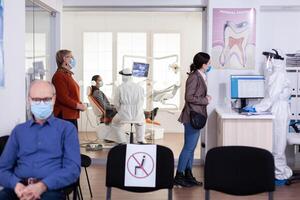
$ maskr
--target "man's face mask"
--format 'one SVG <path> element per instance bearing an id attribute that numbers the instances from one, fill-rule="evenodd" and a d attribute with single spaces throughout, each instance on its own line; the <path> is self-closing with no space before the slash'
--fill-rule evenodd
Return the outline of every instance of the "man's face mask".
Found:
<path id="1" fill-rule="evenodd" d="M 51 100 L 48 100 L 44 101 L 31 101 L 31 111 L 35 118 L 38 119 L 42 119 L 42 120 L 46 119 L 52 114 L 53 110 L 53 105 Z"/>

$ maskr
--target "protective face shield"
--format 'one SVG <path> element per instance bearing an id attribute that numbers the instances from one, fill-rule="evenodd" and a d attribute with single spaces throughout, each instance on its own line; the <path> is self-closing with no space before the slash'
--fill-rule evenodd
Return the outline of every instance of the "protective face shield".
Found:
<path id="1" fill-rule="evenodd" d="M 273 59 L 272 61 L 272 65 L 273 71 L 285 71 L 285 67 L 284 62 L 283 60 Z"/>
<path id="2" fill-rule="evenodd" d="M 71 58 L 69 64 L 69 65 L 73 70 L 76 66 L 76 60 L 73 58 Z"/>
<path id="3" fill-rule="evenodd" d="M 122 81 L 125 82 L 126 82 L 131 79 L 132 75 L 132 70 L 129 68 L 125 68 L 118 73 L 121 74 L 122 76 Z"/>
<path id="4" fill-rule="evenodd" d="M 125 68 L 118 73 L 124 76 L 132 76 L 132 70 L 129 68 Z"/>
<path id="5" fill-rule="evenodd" d="M 53 110 L 53 106 L 52 101 L 31 101 L 31 111 L 32 113 L 36 119 L 40 119 L 42 120 L 46 119 L 52 114 Z"/>
<path id="6" fill-rule="evenodd" d="M 270 73 L 272 72 L 272 60 L 274 60 L 270 57 L 267 57 L 266 62 L 266 71 Z"/>
<path id="7" fill-rule="evenodd" d="M 124 82 L 128 82 L 131 78 L 131 76 L 122 76 L 122 81 Z"/>

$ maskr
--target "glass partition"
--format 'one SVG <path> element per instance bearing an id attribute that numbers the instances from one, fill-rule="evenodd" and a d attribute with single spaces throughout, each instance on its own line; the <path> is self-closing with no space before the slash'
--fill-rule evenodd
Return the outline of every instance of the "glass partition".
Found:
<path id="1" fill-rule="evenodd" d="M 55 16 L 53 12 L 44 7 L 40 6 L 37 1 L 31 0 L 26 0 L 25 7 L 25 16 L 26 14 L 25 25 L 26 36 L 25 45 L 25 53 L 26 59 L 25 63 L 26 77 L 26 94 L 28 93 L 28 89 L 30 84 L 33 80 L 39 79 L 44 80 L 51 80 L 51 76 L 50 71 L 51 71 L 50 60 L 50 55 L 51 45 L 53 42 L 51 43 L 52 33 L 53 35 L 52 21 Z M 27 104 L 27 117 L 30 118 L 30 114 L 29 109 Z"/>
<path id="2" fill-rule="evenodd" d="M 50 56 L 51 41 L 50 43 L 51 35 L 51 20 L 54 16 L 47 10 L 35 3 L 36 1 L 26 0 L 26 21 L 25 25 L 26 27 L 26 71 L 30 77 L 30 80 L 38 79 L 42 79 L 49 80 L 50 78 L 50 59 L 49 54 Z"/>

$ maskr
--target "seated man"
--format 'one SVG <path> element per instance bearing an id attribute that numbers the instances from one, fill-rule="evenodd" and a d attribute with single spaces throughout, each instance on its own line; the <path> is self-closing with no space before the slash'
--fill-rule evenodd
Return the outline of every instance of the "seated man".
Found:
<path id="1" fill-rule="evenodd" d="M 105 114 L 107 118 L 111 118 L 111 119 L 116 115 L 117 111 L 114 105 L 111 104 L 106 96 L 99 88 L 103 86 L 103 82 L 102 79 L 100 75 L 94 75 L 92 78 L 91 94 L 97 101 L 105 111 Z M 144 111 L 144 114 L 147 122 L 157 124 L 159 123 L 153 121 L 157 113 L 158 109 L 159 108 L 155 108 L 151 111 Z"/>
<path id="2" fill-rule="evenodd" d="M 77 181 L 80 174 L 80 150 L 77 131 L 74 125 L 69 122 L 56 118 L 52 115 L 53 107 L 55 100 L 55 90 L 52 84 L 46 81 L 36 80 L 31 84 L 29 92 L 29 100 L 33 119 L 21 124 L 17 125 L 13 130 L 2 154 L 0 158 L 0 186 L 5 187 L 0 192 L 0 199 L 6 200 L 15 199 L 27 199 L 31 200 L 42 199 L 54 199 L 56 200 L 65 199 L 65 195 L 61 189 Z"/>

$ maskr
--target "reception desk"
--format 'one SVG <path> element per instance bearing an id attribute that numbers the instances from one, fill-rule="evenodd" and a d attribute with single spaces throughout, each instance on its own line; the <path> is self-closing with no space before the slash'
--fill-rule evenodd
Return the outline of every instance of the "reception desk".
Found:
<path id="1" fill-rule="evenodd" d="M 218 146 L 240 145 L 243 146 L 251 146 L 266 149 L 272 152 L 273 138 L 273 122 L 274 116 L 270 114 L 271 115 L 252 115 L 250 116 L 246 115 L 242 115 L 232 110 L 219 107 L 220 108 L 216 108 L 217 118 L 217 142 Z"/>

